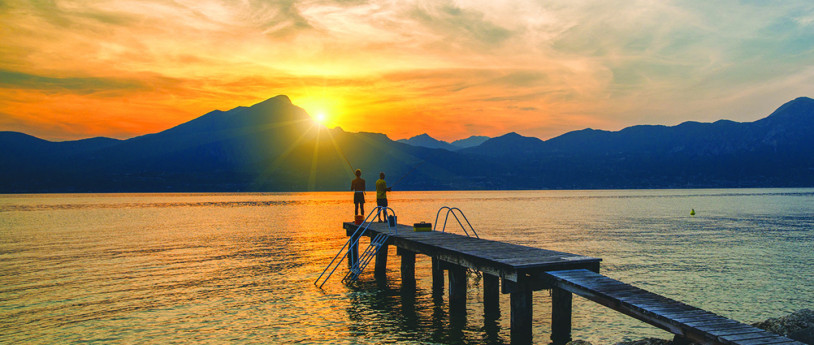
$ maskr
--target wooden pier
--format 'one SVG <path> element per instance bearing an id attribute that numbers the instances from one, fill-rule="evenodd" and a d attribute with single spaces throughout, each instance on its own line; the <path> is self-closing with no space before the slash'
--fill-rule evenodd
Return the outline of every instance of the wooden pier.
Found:
<path id="1" fill-rule="evenodd" d="M 552 307 L 551 339 L 554 345 L 563 345 L 571 340 L 572 294 L 576 294 L 675 334 L 674 342 L 681 344 L 697 343 L 701 344 L 752 345 L 768 344 L 777 345 L 806 345 L 800 343 L 625 284 L 599 274 L 601 259 L 442 232 L 414 232 L 411 226 L 396 224 L 397 231 L 390 230 L 386 223 L 372 223 L 361 236 L 373 237 L 383 232 L 390 236 L 376 254 L 374 273 L 375 279 L 384 279 L 387 262 L 388 246 L 395 246 L 401 259 L 402 285 L 415 287 L 415 266 L 416 254 L 428 255 L 432 260 L 432 284 L 434 292 L 442 292 L 444 285 L 444 271 L 448 271 L 450 315 L 466 315 L 466 269 L 480 271 L 483 277 L 484 313 L 494 313 L 499 310 L 499 293 L 510 294 L 511 344 L 532 344 L 532 291 L 551 289 Z M 358 261 L 359 248 L 350 247 L 347 252 L 349 263 Z M 359 226 L 349 222 L 342 224 L 348 236 L 352 236 Z"/>

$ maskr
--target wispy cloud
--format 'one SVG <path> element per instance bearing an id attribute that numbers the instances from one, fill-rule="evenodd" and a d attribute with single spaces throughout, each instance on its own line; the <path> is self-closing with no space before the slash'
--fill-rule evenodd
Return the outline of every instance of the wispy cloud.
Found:
<path id="1" fill-rule="evenodd" d="M 281 93 L 289 94 L 295 103 L 314 104 L 331 97 L 337 124 L 349 130 L 383 131 L 397 138 L 426 132 L 448 140 L 471 134 L 501 135 L 509 130 L 545 138 L 585 127 L 616 129 L 639 123 L 673 124 L 686 120 L 710 121 L 723 117 L 744 121 L 757 119 L 791 98 L 814 94 L 814 77 L 810 73 L 814 59 L 814 5 L 806 1 L 760 2 L 724 1 L 661 1 L 643 0 L 591 2 L 558 1 L 468 2 L 453 1 L 225 0 L 56 0 L 48 1 L 7 1 L 0 4 L 0 47 L 1 127 L 55 136 L 56 130 L 41 130 L 49 120 L 70 127 L 96 112 L 97 121 L 116 129 L 105 132 L 104 126 L 78 126 L 66 136 L 100 135 L 130 136 L 166 128 L 216 108 L 224 109 L 252 103 Z M 81 120 L 63 102 L 88 106 Z M 151 111 L 148 115 L 109 109 L 115 106 Z M 101 97 L 119 98 L 117 104 Z"/>

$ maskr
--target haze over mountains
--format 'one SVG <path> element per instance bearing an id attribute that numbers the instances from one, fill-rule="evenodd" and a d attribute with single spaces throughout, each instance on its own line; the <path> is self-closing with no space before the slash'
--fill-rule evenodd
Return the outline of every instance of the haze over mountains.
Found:
<path id="1" fill-rule="evenodd" d="M 438 140 L 425 133 L 420 135 L 412 137 L 408 139 L 401 139 L 396 141 L 414 146 L 430 148 L 439 148 L 451 151 L 456 151 L 465 148 L 477 146 L 491 138 L 484 136 L 473 136 L 463 139 L 456 140 L 451 143 L 444 141 Z"/>
<path id="2" fill-rule="evenodd" d="M 305 111 L 295 105 L 285 96 L 278 96 L 252 106 L 212 112 L 165 131 L 124 140 L 97 138 L 64 142 L 52 142 L 15 132 L 0 132 L 0 193 L 45 192 L 284 191 L 319 190 L 348 190 L 353 168 L 361 168 L 365 179 L 376 180 L 379 171 L 385 171 L 394 190 L 477 189 L 525 189 L 775 187 L 814 186 L 814 100 L 804 97 L 789 101 L 763 120 L 745 123 L 723 120 L 712 123 L 685 122 L 677 126 L 634 126 L 616 132 L 588 129 L 568 133 L 545 141 L 512 133 L 494 138 L 470 138 L 463 142 L 445 143 L 425 135 L 394 142 L 383 134 L 345 132 L 339 128 L 327 129 L 316 126 Z"/>

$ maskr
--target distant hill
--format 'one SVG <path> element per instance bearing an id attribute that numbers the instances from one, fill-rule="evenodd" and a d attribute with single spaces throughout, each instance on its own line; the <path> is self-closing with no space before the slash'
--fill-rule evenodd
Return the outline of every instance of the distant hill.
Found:
<path id="1" fill-rule="evenodd" d="M 365 178 L 375 181 L 379 171 L 386 171 L 391 184 L 400 179 L 395 188 L 426 189 L 449 189 L 460 172 L 457 167 L 449 172 L 432 163 L 472 166 L 478 164 L 449 152 L 416 147 L 390 141 L 384 134 L 368 133 L 347 133 L 338 128 L 329 130 L 316 125 L 304 110 L 292 104 L 287 96 L 278 96 L 249 107 L 240 107 L 225 111 L 213 111 L 191 121 L 161 132 L 123 140 L 98 138 L 69 142 L 51 142 L 16 132 L 0 132 L 0 142 L 4 149 L 0 153 L 0 193 L 48 192 L 125 192 L 206 191 L 272 191 L 347 190 L 352 176 L 351 167 L 363 169 Z M 425 162 L 420 169 L 413 169 L 419 162 Z"/>
<path id="2" fill-rule="evenodd" d="M 746 123 L 722 120 L 712 123 L 687 122 L 676 126 L 633 126 L 616 132 L 588 129 L 571 132 L 545 141 L 511 133 L 462 149 L 439 149 L 393 141 L 382 134 L 345 132 L 339 128 L 327 129 L 316 125 L 304 110 L 292 104 L 287 96 L 277 96 L 249 107 L 240 107 L 225 111 L 213 111 L 191 121 L 161 132 L 123 140 L 96 138 L 63 142 L 52 142 L 15 132 L 0 132 L 0 193 L 57 192 L 273 191 L 348 190 L 353 168 L 362 168 L 364 178 L 374 182 L 380 170 L 386 172 L 389 183 L 397 190 L 490 189 L 527 189 L 773 187 L 814 186 L 814 99 L 800 98 L 788 102 L 764 119 Z"/>
<path id="3" fill-rule="evenodd" d="M 408 139 L 401 139 L 396 141 L 413 146 L 448 150 L 449 151 L 455 151 L 466 148 L 474 147 L 479 145 L 490 139 L 488 136 L 473 136 L 463 139 L 456 140 L 451 143 L 436 139 L 425 133 L 420 135 L 412 137 Z"/>
<path id="4" fill-rule="evenodd" d="M 439 149 L 444 149 L 450 151 L 454 151 L 460 148 L 445 141 L 438 140 L 425 133 L 420 135 L 412 137 L 408 139 L 401 139 L 396 141 L 398 142 L 414 146 Z"/>
<path id="5" fill-rule="evenodd" d="M 486 136 L 470 136 L 470 137 L 453 141 L 451 144 L 459 148 L 468 148 L 477 146 L 492 138 Z"/>
<path id="6" fill-rule="evenodd" d="M 634 126 L 615 132 L 588 129 L 572 132 L 544 141 L 512 134 L 492 139 L 477 147 L 460 152 L 499 160 L 504 166 L 528 173 L 529 184 L 541 188 L 648 188 L 814 186 L 814 124 L 814 99 L 802 97 L 783 105 L 766 118 L 754 122 L 744 123 L 723 120 L 712 123 L 686 122 L 676 126 Z"/>
<path id="7" fill-rule="evenodd" d="M 513 156 L 533 155 L 544 148 L 544 142 L 540 139 L 532 137 L 525 137 L 513 132 L 501 136 L 489 139 L 477 146 L 461 150 L 462 153 L 467 153 L 474 154 L 497 157 L 508 155 Z"/>

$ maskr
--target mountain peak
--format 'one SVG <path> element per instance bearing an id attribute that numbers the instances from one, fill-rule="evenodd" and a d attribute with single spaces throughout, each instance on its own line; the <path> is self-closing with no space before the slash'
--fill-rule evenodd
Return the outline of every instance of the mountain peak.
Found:
<path id="1" fill-rule="evenodd" d="M 810 121 L 810 119 L 814 118 L 814 99 L 807 97 L 799 97 L 784 104 L 778 108 L 771 114 L 767 117 L 757 122 L 763 122 L 770 121 L 768 122 L 783 121 Z"/>
<path id="2" fill-rule="evenodd" d="M 292 103 L 290 99 L 287 95 L 278 95 L 276 96 L 268 99 L 254 105 L 254 106 L 265 105 L 282 104 L 291 105 Z"/>
<path id="3" fill-rule="evenodd" d="M 453 151 L 458 148 L 454 146 L 445 141 L 438 140 L 430 136 L 426 133 L 425 133 L 406 139 L 402 139 L 397 141 L 403 143 L 413 146 L 417 146 L 429 148 L 440 149 L 444 149 L 449 151 Z"/>
<path id="4" fill-rule="evenodd" d="M 468 148 L 477 146 L 492 138 L 486 136 L 470 136 L 470 137 L 453 141 L 451 144 L 460 148 Z"/>

